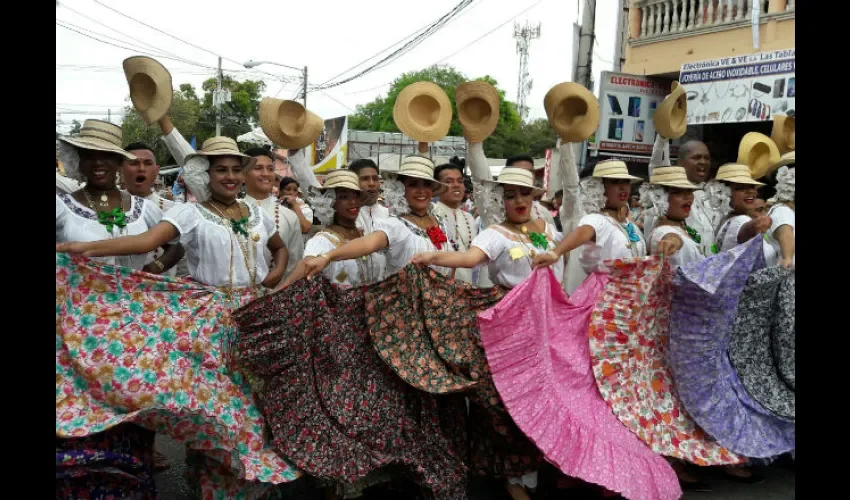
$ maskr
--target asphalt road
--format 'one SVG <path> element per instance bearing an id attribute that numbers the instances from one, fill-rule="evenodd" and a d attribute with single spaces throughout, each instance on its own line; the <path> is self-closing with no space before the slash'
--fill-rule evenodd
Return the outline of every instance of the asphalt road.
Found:
<path id="1" fill-rule="evenodd" d="M 686 493 L 682 499 L 687 500 L 793 500 L 795 496 L 795 476 L 793 472 L 778 466 L 773 466 L 761 470 L 766 478 L 764 482 L 756 485 L 749 485 L 732 482 L 713 475 L 707 475 L 702 479 L 712 486 L 712 492 L 704 493 Z M 157 450 L 169 457 L 171 464 L 170 468 L 156 475 L 157 486 L 162 500 L 196 500 L 184 479 L 185 468 L 184 461 L 185 454 L 183 446 L 166 436 L 157 435 Z M 472 496 L 471 500 L 488 500 L 502 496 L 491 495 L 486 492 L 479 492 Z M 570 497 L 564 496 L 565 500 Z"/>

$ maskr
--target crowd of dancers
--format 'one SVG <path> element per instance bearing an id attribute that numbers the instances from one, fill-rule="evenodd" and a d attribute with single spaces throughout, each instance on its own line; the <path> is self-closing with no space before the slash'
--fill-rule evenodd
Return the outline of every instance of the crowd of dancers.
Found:
<path id="1" fill-rule="evenodd" d="M 716 465 L 731 479 L 755 484 L 761 478 L 750 467 L 795 451 L 794 371 L 795 165 L 793 118 L 776 117 L 772 137 L 750 132 L 742 141 L 737 162 L 721 165 L 712 180 L 710 151 L 699 140 L 685 141 L 673 166 L 668 144 L 685 133 L 687 100 L 677 83 L 653 116 L 657 132 L 648 181 L 631 174 L 621 160 L 600 161 L 581 179 L 572 148 L 597 130 L 599 103 L 585 87 L 569 82 L 552 87 L 544 101 L 549 122 L 561 139 L 553 163 L 562 192 L 556 218 L 539 201 L 545 191 L 535 185 L 531 157 L 515 157 L 492 179 L 482 145 L 498 123 L 499 93 L 486 82 L 465 82 L 456 89 L 457 109 L 467 142 L 473 192 L 466 193 L 463 164 L 433 164 L 427 144 L 447 135 L 453 109 L 443 90 L 428 81 L 410 85 L 399 94 L 393 115 L 400 130 L 419 143 L 419 153 L 405 157 L 397 171 L 383 172 L 371 160 L 358 160 L 317 180 L 303 153 L 321 131 L 321 119 L 296 102 L 264 98 L 259 120 L 268 138 L 288 151 L 293 173 L 285 207 L 275 196 L 274 154 L 262 148 L 241 152 L 233 138 L 212 137 L 196 152 L 167 117 L 172 93 L 169 72 L 151 58 L 135 57 L 123 62 L 133 103 L 148 124 L 157 123 L 194 202 L 176 203 L 151 191 L 153 151 L 143 143 L 123 146 L 120 126 L 88 119 L 77 136 L 60 138 L 58 157 L 65 172 L 56 194 L 56 354 L 57 498 L 155 498 L 153 438 L 159 432 L 186 444 L 188 475 L 201 498 L 339 498 L 357 498 L 371 488 L 385 488 L 392 498 L 464 499 L 479 477 L 503 483 L 504 493 L 517 500 L 594 486 L 599 497 L 672 500 L 691 490 L 707 490 L 701 471 Z M 643 213 L 643 231 L 629 218 L 628 203 L 638 182 Z M 752 212 L 759 190 L 771 192 L 766 215 Z M 188 276 L 174 276 L 180 262 L 188 267 Z M 471 198 L 478 218 L 463 208 Z"/>

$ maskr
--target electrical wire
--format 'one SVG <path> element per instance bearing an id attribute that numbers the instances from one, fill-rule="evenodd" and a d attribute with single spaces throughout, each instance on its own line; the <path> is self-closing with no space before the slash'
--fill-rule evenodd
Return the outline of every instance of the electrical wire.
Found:
<path id="1" fill-rule="evenodd" d="M 192 47 L 228 61 L 244 68 L 244 63 L 237 61 L 234 59 L 223 56 L 213 51 L 194 44 L 153 26 L 121 12 L 106 4 L 98 0 L 94 0 L 95 3 L 119 15 L 146 27 L 183 43 Z M 255 70 L 255 71 L 279 78 L 281 75 L 270 73 L 260 70 Z"/>
<path id="2" fill-rule="evenodd" d="M 326 82 L 313 88 L 319 90 L 335 87 L 361 77 L 394 61 L 417 46 L 423 41 L 438 31 L 463 10 L 469 6 L 474 0 L 463 0 L 452 9 L 426 28 L 426 29 L 408 41 L 400 48 L 386 56 L 379 61 L 351 76 L 331 83 Z M 339 75 L 329 80 L 335 80 Z"/>
<path id="3" fill-rule="evenodd" d="M 156 51 L 166 55 L 170 55 L 174 57 L 181 58 L 179 55 L 157 47 L 147 42 L 140 40 L 107 25 L 62 3 L 62 7 L 94 23 L 126 37 L 139 43 L 143 46 L 147 46 Z M 66 21 L 64 21 L 70 25 L 72 24 Z"/>

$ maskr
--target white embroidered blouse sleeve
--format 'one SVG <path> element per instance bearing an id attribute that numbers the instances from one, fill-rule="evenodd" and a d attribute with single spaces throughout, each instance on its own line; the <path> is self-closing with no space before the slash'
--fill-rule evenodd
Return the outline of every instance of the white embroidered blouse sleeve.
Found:
<path id="1" fill-rule="evenodd" d="M 390 217 L 391 218 L 379 219 L 375 219 L 373 222 L 373 232 L 381 231 L 385 233 L 388 242 L 388 246 L 391 247 L 403 244 L 406 239 L 413 235 L 404 224 L 396 218 Z"/>
<path id="2" fill-rule="evenodd" d="M 567 234 L 574 230 L 579 219 L 583 215 L 581 209 L 579 198 L 579 175 L 575 160 L 573 147 L 571 143 L 567 143 L 560 146 L 560 157 L 558 165 L 563 190 L 562 205 L 559 212 L 563 232 Z"/>
<path id="3" fill-rule="evenodd" d="M 68 216 L 67 208 L 60 198 L 56 195 L 56 230 L 57 242 L 62 233 Z"/>
<path id="4" fill-rule="evenodd" d="M 304 149 L 300 149 L 288 157 L 292 170 L 292 171 L 302 190 L 306 193 L 309 186 L 319 187 L 321 186 L 312 170 L 307 164 L 306 157 Z"/>
<path id="5" fill-rule="evenodd" d="M 162 139 L 170 153 L 174 158 L 176 163 L 181 167 L 185 166 L 186 156 L 187 156 L 196 152 L 194 148 L 188 143 L 175 126 L 169 134 L 162 137 Z"/>
<path id="6" fill-rule="evenodd" d="M 194 229 L 201 223 L 201 217 L 196 208 L 189 202 L 184 204 L 177 204 L 165 213 L 161 221 L 167 222 L 173 225 L 180 234 L 181 242 L 185 242 Z"/>
<path id="7" fill-rule="evenodd" d="M 490 228 L 485 230 L 472 240 L 471 246 L 478 248 L 485 253 L 490 261 L 494 261 L 505 251 L 507 242 L 506 238 L 495 229 Z"/>
<path id="8" fill-rule="evenodd" d="M 304 257 L 313 257 L 322 255 L 335 249 L 335 245 L 321 233 L 318 233 L 308 241 L 304 249 Z"/>
<path id="9" fill-rule="evenodd" d="M 142 200 L 144 204 L 143 213 L 143 218 L 149 230 L 160 223 L 163 216 L 162 212 L 156 203 L 151 202 L 147 200 Z"/>

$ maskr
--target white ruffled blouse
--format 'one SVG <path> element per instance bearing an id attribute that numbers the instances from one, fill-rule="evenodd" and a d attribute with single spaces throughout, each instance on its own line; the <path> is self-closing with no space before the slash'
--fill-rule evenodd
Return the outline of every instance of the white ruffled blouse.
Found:
<path id="1" fill-rule="evenodd" d="M 90 242 L 104 240 L 124 236 L 142 234 L 159 223 L 162 217 L 162 213 L 156 205 L 136 196 L 130 195 L 130 209 L 125 214 L 126 225 L 123 229 L 113 225 L 111 232 L 103 225 L 98 222 L 97 213 L 89 207 L 85 206 L 66 193 L 56 194 L 56 242 Z M 111 257 L 102 257 L 95 259 L 109 264 L 141 270 L 149 261 L 148 254 Z"/>
<path id="2" fill-rule="evenodd" d="M 388 241 L 388 247 L 385 251 L 387 260 L 386 268 L 388 276 L 397 272 L 409 263 L 414 255 L 425 252 L 441 251 L 445 252 L 456 251 L 453 232 L 450 232 L 439 216 L 435 216 L 448 241 L 443 243 L 439 249 L 432 243 L 426 232 L 411 222 L 401 217 L 392 216 L 384 219 L 373 219 L 374 232 L 380 231 L 386 234 Z M 453 269 L 439 266 L 431 266 L 436 271 L 447 276 L 451 276 Z"/>
<path id="3" fill-rule="evenodd" d="M 471 246 L 476 247 L 483 251 L 489 259 L 488 267 L 490 280 L 495 284 L 511 288 L 517 286 L 531 275 L 533 256 L 539 253 L 544 253 L 553 249 L 562 238 L 562 233 L 558 232 L 552 224 L 545 223 L 545 232 L 548 244 L 546 249 L 535 248 L 528 237 L 522 237 L 500 225 L 493 225 L 481 232 L 473 241 Z M 560 259 L 551 267 L 559 284 L 563 278 L 563 271 L 564 259 Z"/>

